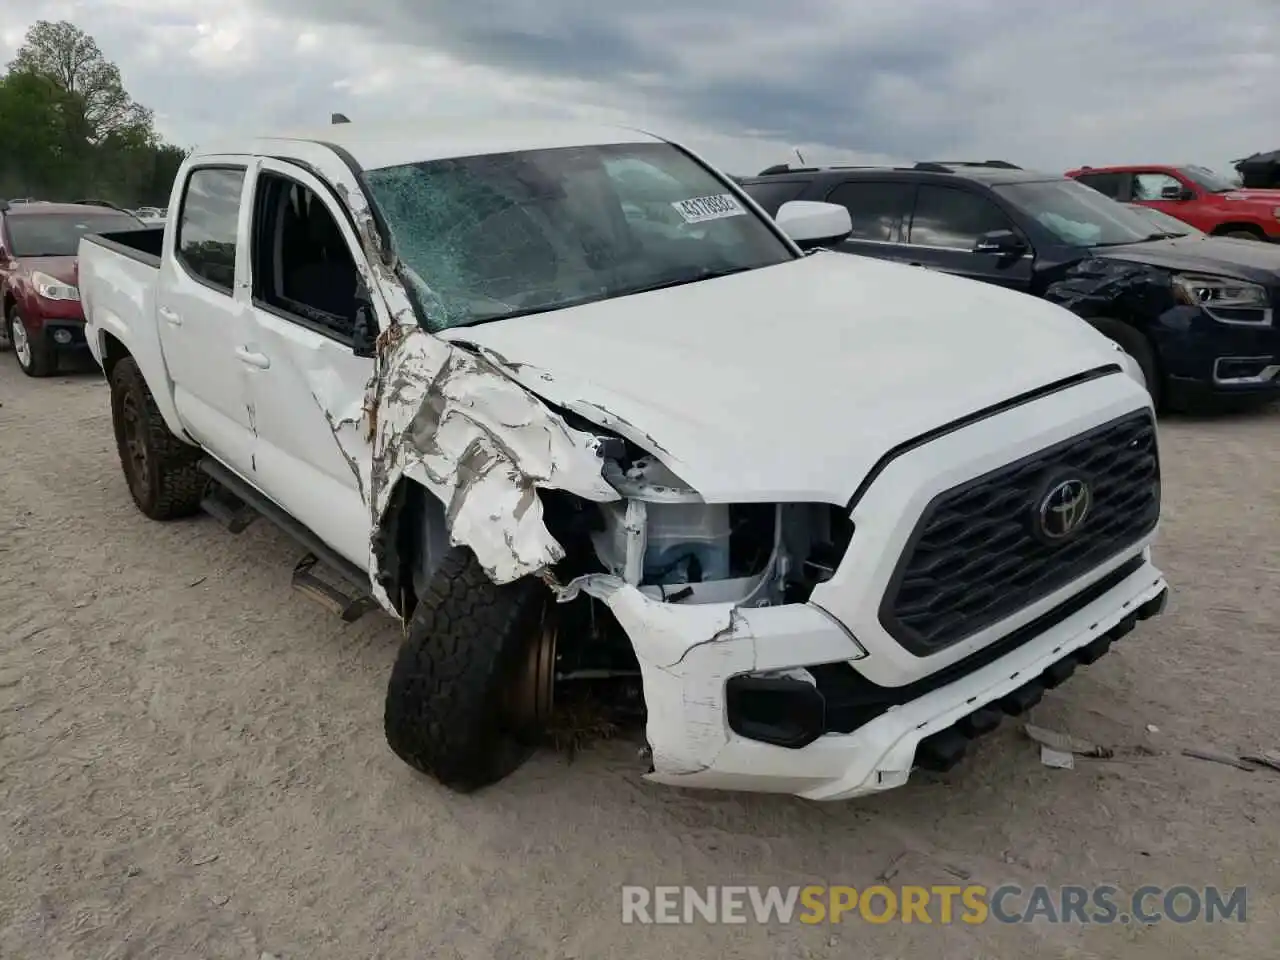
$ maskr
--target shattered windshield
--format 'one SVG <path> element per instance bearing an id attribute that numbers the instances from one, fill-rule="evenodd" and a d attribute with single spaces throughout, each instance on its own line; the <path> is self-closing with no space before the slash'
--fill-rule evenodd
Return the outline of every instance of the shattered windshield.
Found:
<path id="1" fill-rule="evenodd" d="M 556 309 L 758 268 L 792 259 L 794 254 L 763 221 L 738 201 L 724 182 L 676 148 L 664 143 L 636 143 L 517 152 L 423 162 L 367 171 L 366 181 L 387 222 L 395 246 L 425 316 L 425 325 L 433 331 Z"/>
<path id="2" fill-rule="evenodd" d="M 1092 188 L 1071 179 L 1014 183 L 997 186 L 995 190 L 1064 242 L 1078 246 L 1114 246 L 1144 241 L 1159 232 L 1151 223 L 1132 210 Z"/>

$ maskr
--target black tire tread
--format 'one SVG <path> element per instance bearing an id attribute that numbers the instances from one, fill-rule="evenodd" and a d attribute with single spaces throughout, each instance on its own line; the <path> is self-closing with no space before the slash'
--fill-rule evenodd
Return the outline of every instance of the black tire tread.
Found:
<path id="1" fill-rule="evenodd" d="M 444 559 L 415 610 L 389 679 L 384 710 L 384 732 L 391 750 L 407 764 L 459 792 L 472 792 L 505 777 L 526 758 L 528 750 L 514 749 L 500 719 L 502 693 L 537 624 L 545 597 L 543 584 L 528 579 L 497 586 L 489 578 L 469 549 L 455 547 Z"/>
<path id="2" fill-rule="evenodd" d="M 113 425 L 115 430 L 122 466 L 125 471 L 122 426 L 119 419 L 117 399 L 124 391 L 135 392 L 142 401 L 146 416 L 148 461 L 151 465 L 150 496 L 139 498 L 129 483 L 130 494 L 141 512 L 151 519 L 161 521 L 180 519 L 197 514 L 209 479 L 198 467 L 201 451 L 175 437 L 169 429 L 139 368 L 132 357 L 124 357 L 114 365 L 111 376 Z"/>

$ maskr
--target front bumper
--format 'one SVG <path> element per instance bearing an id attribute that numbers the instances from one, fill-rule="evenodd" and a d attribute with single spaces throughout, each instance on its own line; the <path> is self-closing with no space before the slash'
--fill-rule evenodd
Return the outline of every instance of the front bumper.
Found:
<path id="1" fill-rule="evenodd" d="M 1166 323 L 1154 331 L 1162 364 L 1168 377 L 1167 388 L 1174 399 L 1190 402 L 1216 397 L 1280 397 L 1280 329 L 1273 324 L 1245 325 L 1220 323 L 1199 308 L 1179 307 L 1165 316 Z"/>
<path id="2" fill-rule="evenodd" d="M 47 318 L 43 322 L 42 336 L 51 347 L 60 351 L 81 351 L 88 350 L 88 344 L 85 334 L 85 324 L 83 319 Z"/>
<path id="3" fill-rule="evenodd" d="M 945 767 L 947 757 L 958 758 L 965 739 L 991 728 L 992 703 L 1007 714 L 1034 703 L 1043 689 L 1058 685 L 1078 663 L 1091 663 L 1139 620 L 1161 613 L 1168 585 L 1145 549 L 1124 567 L 1132 570 L 1102 594 L 1070 607 L 1068 613 L 997 658 L 913 699 L 895 705 L 848 733 L 824 732 L 801 747 L 776 746 L 737 733 L 728 694 L 732 678 L 846 662 L 856 671 L 864 652 L 837 622 L 810 604 L 734 609 L 722 604 L 682 607 L 651 600 L 632 587 L 616 586 L 599 593 L 631 637 L 640 662 L 648 711 L 647 733 L 654 760 L 649 780 L 682 787 L 785 793 L 815 800 L 847 799 L 903 785 L 916 765 Z"/>

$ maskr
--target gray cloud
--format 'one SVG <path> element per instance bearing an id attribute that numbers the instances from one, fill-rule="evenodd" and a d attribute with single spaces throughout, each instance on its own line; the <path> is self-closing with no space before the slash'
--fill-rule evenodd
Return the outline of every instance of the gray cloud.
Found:
<path id="1" fill-rule="evenodd" d="M 178 0 L 36 0 L 23 10 L 31 18 L 70 9 L 120 64 L 136 97 L 156 107 L 164 123 L 190 137 L 227 127 L 320 121 L 332 110 L 348 108 L 360 116 L 393 116 L 402 111 L 465 113 L 489 105 L 552 116 L 601 110 L 652 128 L 676 128 L 726 144 L 768 140 L 773 159 L 790 143 L 885 157 L 996 156 L 1057 170 L 1084 162 L 1197 161 L 1220 167 L 1231 158 L 1275 146 L 1274 91 L 1280 87 L 1280 9 L 1273 0 L 1133 0 L 1112 4 L 1048 4 L 1035 0 L 791 0 L 746 0 L 730 5 L 702 0 L 654 0 L 614 7 L 584 0 L 433 0 L 237 0 L 244 28 L 233 66 L 190 63 L 180 46 L 143 56 L 141 38 L 163 22 L 176 31 L 203 19 L 216 26 L 230 14 Z M 268 16 L 288 18 L 295 38 L 310 24 L 326 34 L 322 48 L 295 51 L 289 32 L 256 38 L 249 4 Z M 737 163 L 722 154 L 712 158 L 749 171 L 760 151 Z M 134 8 L 133 18 L 103 7 Z"/>

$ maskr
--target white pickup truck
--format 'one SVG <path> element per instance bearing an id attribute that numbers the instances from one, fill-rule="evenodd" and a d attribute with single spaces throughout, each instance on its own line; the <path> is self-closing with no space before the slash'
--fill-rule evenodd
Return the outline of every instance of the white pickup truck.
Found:
<path id="1" fill-rule="evenodd" d="M 108 378 L 123 473 L 139 510 L 160 521 L 208 510 L 238 530 L 255 515 L 277 522 L 307 549 L 295 582 L 337 603 L 348 618 L 376 604 L 406 625 L 385 700 L 385 737 L 399 758 L 457 790 L 474 790 L 513 771 L 578 684 L 617 682 L 642 696 L 653 781 L 684 786 L 773 791 L 832 801 L 901 785 L 915 767 L 946 770 L 974 737 L 1028 706 L 1165 604 L 1166 582 L 1149 557 L 1161 510 L 1156 425 L 1139 370 L 1112 343 L 1064 309 L 1021 294 L 918 269 L 818 249 L 849 233 L 848 213 L 824 203 L 787 204 L 772 221 L 727 177 L 681 146 L 635 130 L 534 124 L 375 127 L 344 122 L 306 135 L 233 141 L 191 155 L 177 176 L 164 228 L 83 239 L 78 268 L 90 347 Z"/>

